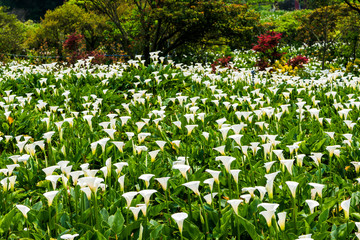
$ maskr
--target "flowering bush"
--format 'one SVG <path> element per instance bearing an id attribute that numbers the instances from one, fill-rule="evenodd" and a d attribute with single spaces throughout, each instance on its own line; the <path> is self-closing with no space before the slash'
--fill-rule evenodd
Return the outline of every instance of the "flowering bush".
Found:
<path id="1" fill-rule="evenodd" d="M 258 44 L 253 47 L 253 50 L 259 54 L 259 58 L 256 64 L 256 65 L 259 69 L 260 70 L 265 70 L 265 68 L 272 66 L 275 62 L 275 61 L 280 59 L 282 55 L 286 54 L 285 53 L 279 52 L 279 46 L 282 35 L 283 34 L 271 31 L 269 31 L 265 34 L 261 34 L 263 35 L 258 36 L 258 40 L 257 42 Z"/>
<path id="2" fill-rule="evenodd" d="M 355 74 L 359 74 L 360 72 L 360 59 L 355 59 L 355 61 L 353 62 L 348 62 L 348 64 L 346 66 L 346 72 L 350 72 Z"/>

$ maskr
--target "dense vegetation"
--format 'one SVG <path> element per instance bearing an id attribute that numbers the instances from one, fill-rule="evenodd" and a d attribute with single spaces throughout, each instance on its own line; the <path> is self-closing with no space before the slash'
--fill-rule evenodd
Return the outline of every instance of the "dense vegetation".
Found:
<path id="1" fill-rule="evenodd" d="M 244 1 L 106 0 L 73 0 L 57 4 L 55 0 L 39 22 L 35 19 L 49 1 L 29 15 L 35 20 L 20 21 L 14 14 L 22 1 L 0 1 L 10 8 L 0 8 L 0 187 L 0 239 L 253 239 L 257 240 L 278 239 L 285 240 L 360 239 L 360 143 L 358 122 L 360 114 L 359 2 L 334 0 L 272 1 L 262 4 L 255 0 Z M 307 9 L 293 11 L 301 6 Z"/>

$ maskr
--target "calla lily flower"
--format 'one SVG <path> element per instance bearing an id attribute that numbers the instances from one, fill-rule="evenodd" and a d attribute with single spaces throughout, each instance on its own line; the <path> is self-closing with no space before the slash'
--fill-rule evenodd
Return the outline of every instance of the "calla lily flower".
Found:
<path id="1" fill-rule="evenodd" d="M 234 135 L 230 135 L 229 138 L 233 139 L 240 147 L 241 145 L 241 139 L 243 136 L 244 135 L 236 134 Z"/>
<path id="2" fill-rule="evenodd" d="M 213 192 L 215 193 L 211 193 L 204 196 L 204 198 L 207 203 L 207 204 L 211 205 L 214 197 L 217 195 L 217 192 Z"/>
<path id="3" fill-rule="evenodd" d="M 266 168 L 266 173 L 269 173 L 272 166 L 275 162 L 276 161 L 273 161 L 269 162 L 265 162 L 264 164 L 265 170 Z"/>
<path id="4" fill-rule="evenodd" d="M 20 165 L 18 164 L 12 164 L 10 165 L 6 165 L 8 172 L 9 177 L 11 174 L 12 176 L 13 171 L 16 167 L 20 167 Z"/>
<path id="5" fill-rule="evenodd" d="M 296 191 L 297 187 L 299 184 L 298 182 L 290 181 L 286 181 L 286 183 L 288 187 L 291 192 L 292 197 L 295 199 L 296 195 Z"/>
<path id="6" fill-rule="evenodd" d="M 227 146 L 224 145 L 222 146 L 221 146 L 214 148 L 213 149 L 217 151 L 222 155 L 224 156 L 225 154 L 225 147 Z"/>
<path id="7" fill-rule="evenodd" d="M 151 162 L 154 162 L 156 157 L 158 154 L 160 150 L 156 150 L 154 151 L 148 152 L 149 156 L 150 154 Z"/>
<path id="8" fill-rule="evenodd" d="M 84 175 L 83 171 L 73 171 L 75 172 L 70 172 L 69 175 L 71 176 L 73 184 L 75 185 L 73 186 L 77 185 L 78 179 L 80 176 Z"/>
<path id="9" fill-rule="evenodd" d="M 242 170 L 235 169 L 234 170 L 230 170 L 230 173 L 233 177 L 236 184 L 238 184 L 239 174 L 241 171 Z"/>
<path id="10" fill-rule="evenodd" d="M 155 176 L 154 174 L 143 174 L 138 178 L 145 181 L 145 185 L 147 189 L 148 188 L 150 183 L 151 178 Z"/>
<path id="11" fill-rule="evenodd" d="M 155 141 L 155 143 L 159 146 L 161 151 L 164 151 L 164 146 L 165 146 L 167 142 L 165 141 Z"/>
<path id="12" fill-rule="evenodd" d="M 191 134 L 195 127 L 198 127 L 198 125 L 187 125 L 185 126 L 188 131 L 187 134 L 189 136 Z"/>
<path id="13" fill-rule="evenodd" d="M 129 209 L 131 210 L 134 216 L 134 220 L 137 221 L 139 212 L 140 212 L 141 208 L 142 207 L 130 207 Z"/>
<path id="14" fill-rule="evenodd" d="M 52 184 L 54 191 L 56 188 L 57 181 L 62 177 L 59 175 L 50 175 L 45 178 L 45 179 L 50 181 Z"/>
<path id="15" fill-rule="evenodd" d="M 217 184 L 219 184 L 219 176 L 221 172 L 222 171 L 218 171 L 207 169 L 205 171 L 212 175 L 212 176 Z"/>
<path id="16" fill-rule="evenodd" d="M 127 203 L 127 207 L 128 209 L 131 205 L 131 203 L 134 197 L 140 193 L 137 192 L 129 192 L 122 194 L 122 197 L 124 197 Z"/>
<path id="17" fill-rule="evenodd" d="M 125 175 L 121 176 L 118 178 L 118 181 L 120 185 L 120 191 L 122 191 L 123 193 L 124 189 L 125 177 Z"/>
<path id="18" fill-rule="evenodd" d="M 49 176 L 53 174 L 54 170 L 59 169 L 57 168 L 61 168 L 58 166 L 52 166 L 48 167 L 41 170 L 47 175 L 45 176 Z"/>
<path id="19" fill-rule="evenodd" d="M 183 184 L 182 185 L 187 187 L 192 190 L 195 194 L 199 196 L 200 195 L 199 188 L 198 190 L 200 183 L 200 181 L 190 181 L 192 182 L 188 182 Z"/>
<path id="20" fill-rule="evenodd" d="M 148 189 L 146 190 L 142 190 L 138 193 L 142 195 L 145 201 L 146 206 L 150 205 L 149 204 L 150 199 L 151 195 L 157 192 L 156 190 L 152 189 Z"/>
<path id="21" fill-rule="evenodd" d="M 103 178 L 93 177 L 83 177 L 79 179 L 78 180 L 79 184 L 81 185 L 85 185 L 89 187 L 95 195 L 100 185 L 104 180 Z"/>
<path id="22" fill-rule="evenodd" d="M 184 178 L 187 179 L 187 171 L 191 170 L 190 169 L 190 166 L 188 165 L 182 164 L 179 164 L 175 165 L 171 168 L 176 169 L 178 169 L 181 173 Z"/>
<path id="23" fill-rule="evenodd" d="M 321 198 L 322 198 L 322 191 L 325 186 L 326 185 L 315 183 L 309 183 L 309 185 L 313 187 L 315 191 L 314 190 L 314 194 L 312 194 L 312 199 L 314 199 L 316 194 Z"/>
<path id="24" fill-rule="evenodd" d="M 260 186 L 256 186 L 255 188 L 259 191 L 260 195 L 260 200 L 262 201 L 263 200 L 265 195 L 267 192 L 266 187 Z"/>
<path id="25" fill-rule="evenodd" d="M 310 214 L 314 213 L 314 211 L 315 207 L 319 206 L 319 203 L 317 201 L 313 200 L 305 200 L 305 201 L 308 205 L 310 210 Z"/>
<path id="26" fill-rule="evenodd" d="M 114 135 L 116 131 L 115 129 L 103 129 L 103 131 L 107 133 L 112 141 L 113 139 L 114 141 Z"/>
<path id="27" fill-rule="evenodd" d="M 57 195 L 59 191 L 49 191 L 51 192 L 47 192 L 43 194 L 47 199 L 48 200 L 48 204 L 49 208 L 51 206 L 56 195 Z"/>
<path id="28" fill-rule="evenodd" d="M 24 205 L 16 205 L 16 208 L 20 210 L 24 217 L 27 218 L 27 214 L 30 210 L 30 208 Z"/>
<path id="29" fill-rule="evenodd" d="M 265 174 L 265 178 L 267 179 L 266 186 L 265 186 L 268 193 L 270 199 L 274 198 L 273 197 L 273 186 L 274 180 L 277 175 L 280 172 L 278 171 L 270 174 Z"/>
<path id="30" fill-rule="evenodd" d="M 124 142 L 112 141 L 112 142 L 121 153 L 123 153 L 123 148 L 125 144 Z"/>
<path id="31" fill-rule="evenodd" d="M 343 210 L 344 210 L 345 218 L 345 219 L 349 219 L 350 205 L 351 199 L 352 198 L 348 199 L 342 202 L 341 203 L 340 205 Z"/>
<path id="32" fill-rule="evenodd" d="M 120 162 L 112 164 L 117 168 L 116 171 L 117 174 L 120 174 L 124 166 L 128 166 L 128 163 L 126 162 Z"/>
<path id="33" fill-rule="evenodd" d="M 312 155 L 310 156 L 314 161 L 314 162 L 318 167 L 321 163 L 321 159 L 323 155 L 323 153 L 312 153 Z"/>
<path id="34" fill-rule="evenodd" d="M 252 194 L 244 194 L 239 196 L 241 197 L 240 198 L 244 199 L 246 204 L 248 204 L 249 203 L 252 196 L 250 195 Z"/>
<path id="35" fill-rule="evenodd" d="M 174 219 L 178 226 L 180 232 L 182 235 L 183 228 L 183 224 L 184 220 L 188 217 L 188 214 L 186 213 L 180 212 L 182 213 L 176 213 L 171 215 L 172 218 Z"/>
<path id="36" fill-rule="evenodd" d="M 280 163 L 285 166 L 288 171 L 289 171 L 290 175 L 292 175 L 292 171 L 294 160 L 292 159 L 290 160 L 280 160 Z"/>
<path id="37" fill-rule="evenodd" d="M 275 216 L 275 211 L 263 211 L 259 213 L 265 218 L 265 219 L 269 228 L 270 226 L 271 228 L 272 218 L 276 217 Z"/>
<path id="38" fill-rule="evenodd" d="M 241 203 L 244 201 L 240 199 L 234 199 L 226 201 L 231 205 L 236 215 L 238 215 L 238 207 L 240 204 Z"/>
<path id="39" fill-rule="evenodd" d="M 297 166 L 302 167 L 303 163 L 303 160 L 306 155 L 304 154 L 300 154 L 296 156 Z"/>
<path id="40" fill-rule="evenodd" d="M 236 160 L 236 158 L 229 156 L 219 156 L 214 159 L 216 160 L 220 160 L 224 166 L 226 170 L 226 172 L 228 172 L 229 173 L 231 165 L 232 162 Z"/>
<path id="41" fill-rule="evenodd" d="M 288 213 L 284 212 L 279 213 L 277 214 L 278 216 L 278 224 L 280 228 L 281 231 L 284 231 L 285 230 L 286 218 L 286 214 Z"/>
<path id="42" fill-rule="evenodd" d="M 209 185 L 210 189 L 211 192 L 213 189 L 213 185 L 215 180 L 213 179 L 215 178 L 211 178 L 204 180 L 204 183 Z"/>
<path id="43" fill-rule="evenodd" d="M 155 180 L 157 180 L 160 184 L 161 185 L 163 190 L 165 191 L 167 190 L 167 186 L 168 180 L 171 178 L 169 177 L 163 177 L 161 178 L 155 178 Z"/>
<path id="44" fill-rule="evenodd" d="M 79 236 L 79 234 L 78 234 L 65 234 L 59 237 L 62 239 L 72 240 Z"/>
<path id="45" fill-rule="evenodd" d="M 136 207 L 139 207 L 144 216 L 148 215 L 146 214 L 147 212 L 147 205 L 145 204 L 137 204 Z"/>

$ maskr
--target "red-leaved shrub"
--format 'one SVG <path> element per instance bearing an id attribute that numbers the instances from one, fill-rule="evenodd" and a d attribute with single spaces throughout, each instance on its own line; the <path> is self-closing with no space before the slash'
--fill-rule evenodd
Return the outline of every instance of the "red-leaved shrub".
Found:
<path id="1" fill-rule="evenodd" d="M 222 67 L 226 67 L 230 69 L 231 67 L 229 63 L 230 62 L 232 57 L 230 56 L 225 57 L 225 56 L 221 58 L 217 58 L 219 59 L 215 60 L 213 64 L 211 64 L 213 74 L 214 73 L 216 72 L 216 67 L 218 66 Z"/>
<path id="2" fill-rule="evenodd" d="M 279 46 L 282 35 L 283 34 L 275 32 L 271 31 L 269 31 L 264 34 L 258 36 L 257 46 L 256 44 L 252 49 L 259 54 L 259 58 L 256 64 L 256 65 L 259 69 L 260 70 L 264 70 L 268 67 L 274 65 L 275 61 L 280 59 L 285 53 L 281 53 L 278 48 Z"/>
<path id="3" fill-rule="evenodd" d="M 93 57 L 93 58 L 90 63 L 97 64 L 103 64 L 107 62 L 111 61 L 114 59 L 108 57 L 100 51 L 96 50 L 89 52 L 86 51 L 86 48 L 85 39 L 83 35 L 75 33 L 69 35 L 63 44 L 64 53 L 68 55 L 66 59 L 70 64 L 74 64 L 77 60 L 84 59 L 88 59 L 86 58 Z"/>
<path id="4" fill-rule="evenodd" d="M 305 64 L 308 63 L 309 59 L 308 58 L 301 55 L 299 55 L 289 60 L 287 64 L 292 67 L 295 68 L 295 67 L 302 68 L 304 63 Z"/>

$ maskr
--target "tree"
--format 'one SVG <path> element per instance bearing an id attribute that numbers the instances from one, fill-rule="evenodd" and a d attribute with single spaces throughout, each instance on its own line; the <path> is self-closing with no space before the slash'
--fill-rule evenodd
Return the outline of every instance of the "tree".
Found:
<path id="1" fill-rule="evenodd" d="M 51 49 L 53 53 L 51 54 L 57 54 L 62 55 L 62 50 L 63 42 L 66 40 L 67 36 L 76 32 L 80 34 L 84 35 L 87 50 L 93 50 L 98 47 L 103 39 L 103 32 L 107 30 L 111 30 L 110 26 L 106 24 L 107 19 L 103 16 L 91 12 L 87 12 L 82 8 L 81 8 L 76 5 L 67 3 L 51 11 L 49 10 L 45 15 L 44 19 L 41 22 L 39 27 L 34 32 L 30 32 L 26 43 L 29 48 L 39 48 L 42 44 L 46 43 L 47 47 Z"/>
<path id="2" fill-rule="evenodd" d="M 16 53 L 20 51 L 21 51 L 24 38 L 24 28 L 23 24 L 19 21 L 17 19 L 15 15 L 7 13 L 3 7 L 0 7 L 0 53 Z"/>
<path id="3" fill-rule="evenodd" d="M 355 11 L 359 14 L 360 14 L 360 0 L 344 0 L 344 1 L 350 8 L 351 9 Z"/>
<path id="4" fill-rule="evenodd" d="M 337 41 L 341 37 L 341 33 L 337 27 L 339 19 L 342 17 L 344 12 L 339 10 L 341 5 L 335 4 L 315 9 L 308 15 L 303 17 L 301 26 L 300 31 L 303 31 L 303 36 L 309 35 L 310 45 L 313 38 L 320 46 L 321 50 L 320 59 L 322 63 L 322 69 L 326 68 L 325 67 L 326 55 L 328 51 Z"/>
<path id="5" fill-rule="evenodd" d="M 238 35 L 250 28 L 253 28 L 256 23 L 255 13 L 250 11 L 247 5 L 226 3 L 222 1 L 214 0 L 205 1 L 197 0 L 185 0 L 181 1 L 169 0 L 158 0 L 154 1 L 148 0 L 87 0 L 87 7 L 92 8 L 108 16 L 120 33 L 121 37 L 120 41 L 125 52 L 132 56 L 141 53 L 148 61 L 150 52 L 157 51 L 161 51 L 165 55 L 182 46 L 189 43 L 199 43 L 205 36 L 209 39 L 219 38 L 219 34 Z M 253 17 L 252 21 L 247 21 L 248 17 Z"/>

